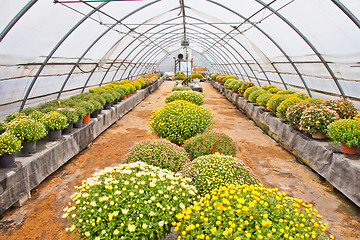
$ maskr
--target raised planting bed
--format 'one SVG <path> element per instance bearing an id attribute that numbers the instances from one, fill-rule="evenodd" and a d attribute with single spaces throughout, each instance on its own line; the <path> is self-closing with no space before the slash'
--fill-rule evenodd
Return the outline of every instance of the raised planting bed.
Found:
<path id="1" fill-rule="evenodd" d="M 247 115 L 266 133 L 282 145 L 287 150 L 292 153 L 303 163 L 307 165 L 321 176 L 358 206 L 360 206 L 360 154 L 351 155 L 347 155 L 340 152 L 340 145 L 336 146 L 332 144 L 332 140 L 328 139 L 324 140 L 316 140 L 296 129 L 288 125 L 283 121 L 276 117 L 274 113 L 266 111 L 264 107 L 257 105 L 246 100 L 237 93 L 214 81 L 210 83 L 218 90 L 231 102 Z"/>
<path id="2" fill-rule="evenodd" d="M 145 89 L 139 90 L 132 96 L 115 105 L 109 110 L 104 110 L 95 118 L 91 118 L 90 122 L 86 124 L 81 128 L 75 128 L 73 132 L 67 135 L 63 135 L 60 140 L 53 142 L 42 140 L 37 143 L 37 153 L 25 157 L 19 154 L 16 156 L 15 163 L 11 168 L 0 168 L 0 215 L 13 205 L 22 205 L 23 202 L 30 197 L 30 191 L 41 183 L 46 177 L 50 175 L 91 143 L 99 135 L 136 106 L 152 92 L 156 90 L 163 82 L 165 78 L 160 78 L 158 81 Z"/>

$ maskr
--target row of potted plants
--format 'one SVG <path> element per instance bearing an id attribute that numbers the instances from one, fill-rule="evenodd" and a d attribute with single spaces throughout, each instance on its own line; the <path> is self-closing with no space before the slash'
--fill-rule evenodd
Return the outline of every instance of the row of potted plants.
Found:
<path id="1" fill-rule="evenodd" d="M 224 134 L 204 130 L 209 128 L 209 122 L 197 122 L 203 116 L 188 115 L 182 104 L 187 101 L 187 108 L 202 107 L 185 100 L 175 100 L 165 105 L 162 110 L 154 111 L 149 124 L 158 137 L 157 125 L 166 126 L 161 137 L 170 139 L 155 139 L 142 141 L 134 145 L 126 155 L 122 164 L 116 167 L 104 169 L 82 183 L 71 197 L 71 201 L 65 209 L 63 217 L 69 220 L 69 226 L 66 230 L 75 233 L 79 239 L 159 239 L 166 236 L 172 230 L 178 233 L 178 239 L 309 239 L 328 239 L 323 233 L 326 229 L 326 224 L 321 221 L 321 217 L 311 204 L 306 204 L 300 199 L 291 198 L 275 189 L 269 189 L 262 186 L 258 177 L 241 160 L 234 157 L 236 150 L 234 141 Z M 173 137 L 174 134 L 186 139 L 184 143 Z M 178 126 L 178 132 L 171 132 L 175 122 Z M 188 133 L 194 126 L 197 130 L 192 136 Z M 177 120 L 179 115 L 186 115 L 183 122 Z M 159 114 L 164 112 L 164 118 L 156 118 Z M 197 124 L 204 127 L 197 128 Z"/>
<path id="2" fill-rule="evenodd" d="M 0 121 L 0 167 L 9 167 L 15 162 L 15 153 L 20 150 L 25 155 L 36 152 L 36 141 L 43 139 L 46 135 L 48 140 L 55 141 L 61 138 L 62 134 L 68 134 L 72 132 L 73 128 L 81 128 L 85 124 L 89 122 L 91 118 L 96 118 L 102 109 L 110 109 L 112 105 L 116 104 L 140 89 L 150 85 L 157 80 L 160 74 L 145 75 L 134 81 L 125 80 L 118 82 L 112 82 L 104 86 L 92 89 L 88 92 L 75 95 L 67 99 L 63 100 L 55 99 L 55 100 L 43 103 L 35 107 L 26 108 L 19 113 L 15 112 L 9 114 L 5 117 L 4 121 Z"/>
<path id="3" fill-rule="evenodd" d="M 274 113 L 280 118 L 290 125 L 308 134 L 317 139 L 323 139 L 328 137 L 334 140 L 334 144 L 341 142 L 341 152 L 349 154 L 356 154 L 356 147 L 360 145 L 360 123 L 357 111 L 353 104 L 345 99 L 325 101 L 319 98 L 310 98 L 307 94 L 290 90 L 283 90 L 273 85 L 267 85 L 260 88 L 253 83 L 239 80 L 232 76 L 225 76 L 212 73 L 208 75 L 214 80 L 223 84 L 235 92 L 237 92 L 246 99 L 253 103 L 257 104 Z M 239 87 L 236 91 L 234 86 Z M 342 132 L 337 130 L 342 128 Z M 342 120 L 347 119 L 347 121 Z"/>

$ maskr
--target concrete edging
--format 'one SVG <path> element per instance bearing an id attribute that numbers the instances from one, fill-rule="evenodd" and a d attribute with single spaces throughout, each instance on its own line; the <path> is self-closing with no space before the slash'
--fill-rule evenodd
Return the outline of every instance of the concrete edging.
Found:
<path id="1" fill-rule="evenodd" d="M 42 140 L 37 143 L 37 153 L 24 157 L 17 153 L 15 164 L 9 168 L 0 168 L 0 215 L 13 205 L 20 206 L 30 197 L 30 191 L 39 185 L 44 179 L 50 175 L 85 148 L 104 131 L 117 121 L 136 106 L 144 99 L 154 91 L 164 82 L 164 78 L 162 77 L 152 85 L 142 90 L 138 90 L 135 94 L 112 107 L 110 110 L 102 110 L 101 114 L 96 118 L 91 118 L 91 121 L 79 129 L 74 128 L 74 130 L 71 134 L 63 135 L 60 140 L 53 142 Z"/>
<path id="2" fill-rule="evenodd" d="M 331 140 L 316 140 L 296 129 L 288 125 L 283 121 L 275 116 L 273 112 L 268 112 L 262 107 L 248 101 L 238 94 L 214 81 L 210 83 L 231 102 L 250 117 L 262 130 L 282 145 L 287 150 L 295 155 L 300 161 L 304 163 L 328 181 L 333 186 L 350 199 L 354 203 L 360 207 L 360 158 L 359 153 L 353 156 L 340 153 L 340 147 L 333 145 Z"/>

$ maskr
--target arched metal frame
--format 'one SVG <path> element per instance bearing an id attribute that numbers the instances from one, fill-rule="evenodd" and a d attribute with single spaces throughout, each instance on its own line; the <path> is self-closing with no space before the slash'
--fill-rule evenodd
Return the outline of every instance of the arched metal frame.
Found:
<path id="1" fill-rule="evenodd" d="M 93 9 L 88 13 L 69 30 L 60 40 L 46 57 L 40 66 L 28 88 L 21 103 L 20 110 L 24 107 L 32 89 L 44 68 L 57 50 L 70 35 L 84 22 L 88 19 L 96 12 L 101 12 L 101 8 L 111 1 L 98 1 L 102 3 L 95 7 L 89 4 Z M 254 0 L 263 6 L 262 9 L 266 9 L 275 15 L 285 23 L 304 41 L 320 60 L 323 65 L 333 80 L 342 96 L 346 97 L 342 87 L 333 71 L 325 59 L 307 37 L 294 25 L 285 17 L 269 5 L 260 0 Z M 227 7 L 213 0 L 206 0 L 235 14 L 243 19 L 243 23 L 249 23 L 259 31 L 273 43 L 286 58 L 292 66 L 300 78 L 309 95 L 311 96 L 311 92 L 296 65 L 274 39 L 258 26 L 250 20 L 251 17 L 247 18 Z M 95 44 L 108 32 L 117 24 L 129 16 L 138 12 L 142 9 L 161 0 L 157 0 L 144 5 L 116 22 L 98 37 L 79 58 L 70 71 L 61 88 L 58 94 L 58 98 L 63 91 L 70 77 L 82 59 Z M 218 46 L 217 51 L 213 50 L 212 56 L 210 57 L 219 70 L 226 72 L 236 72 L 234 68 L 228 60 L 222 60 L 223 56 L 220 51 L 224 53 Z M 38 0 L 30 0 L 9 23 L 0 34 L 0 42 L 16 24 Z M 146 51 L 135 65 L 139 64 L 139 68 L 134 71 L 134 73 L 139 72 L 143 69 L 147 69 L 152 68 L 159 63 L 159 61 L 152 63 L 153 58 L 145 56 L 150 51 Z M 358 18 L 338 0 L 330 0 L 357 26 L 360 30 L 360 22 Z M 248 49 L 231 36 L 251 57 L 260 68 L 269 83 L 271 83 L 267 76 L 261 65 L 251 53 Z M 283 80 L 280 73 L 272 62 L 273 67 L 287 89 L 287 85 Z M 141 49 L 129 62 L 127 69 L 142 51 Z M 85 89 L 97 66 L 96 66 L 89 76 L 83 88 Z M 157 44 L 157 49 L 161 49 L 166 52 L 165 48 Z M 235 66 L 242 77 L 244 76 L 236 65 Z M 243 59 L 251 71 L 253 70 L 247 63 L 245 59 Z M 201 46 L 205 46 L 204 42 L 198 41 Z M 226 36 L 230 36 L 228 32 L 222 31 Z M 187 23 L 187 25 L 192 25 L 201 29 L 199 26 Z M 222 30 L 211 24 L 207 24 L 220 30 Z M 197 19 L 190 16 L 184 16 L 187 18 Z M 151 42 L 156 45 L 151 39 L 145 36 Z M 231 44 L 226 44 L 235 50 Z M 214 45 L 222 40 L 219 36 L 220 38 Z M 236 59 L 234 54 L 228 50 L 232 55 Z M 239 51 L 235 51 L 240 57 Z M 163 59 L 170 54 L 168 52 Z M 173 42 L 169 47 L 174 46 Z M 146 63 L 149 59 L 151 62 Z M 201 33 L 205 36 L 209 35 Z M 241 63 L 240 64 L 246 73 Z M 257 80 L 255 73 L 253 73 Z M 81 3 L 86 3 L 85 1 Z M 125 70 L 123 74 L 127 71 Z"/>

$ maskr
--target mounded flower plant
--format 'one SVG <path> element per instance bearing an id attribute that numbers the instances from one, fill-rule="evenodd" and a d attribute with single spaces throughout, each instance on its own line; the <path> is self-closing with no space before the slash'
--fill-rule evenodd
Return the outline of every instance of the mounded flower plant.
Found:
<path id="1" fill-rule="evenodd" d="M 213 113 L 208 109 L 183 100 L 177 100 L 163 106 L 163 107 L 153 112 L 149 120 L 149 124 L 152 131 L 156 136 L 167 139 L 174 143 L 181 145 L 184 141 L 191 137 L 204 132 L 208 129 L 212 123 Z"/>
<path id="2" fill-rule="evenodd" d="M 345 144 L 347 147 L 360 146 L 360 122 L 352 119 L 340 119 L 340 120 L 332 122 L 328 127 L 327 129 L 327 133 L 329 137 L 329 138 L 333 139 L 335 144 L 338 142 Z"/>
<path id="3" fill-rule="evenodd" d="M 322 233 L 327 230 L 327 224 L 322 222 L 322 217 L 314 207 L 310 204 L 305 203 L 302 199 L 298 199 L 286 196 L 286 193 L 282 193 L 275 189 L 266 188 L 261 185 L 258 186 L 235 183 L 221 187 L 202 197 L 199 202 L 188 207 L 182 211 L 182 213 L 176 215 L 177 221 L 171 223 L 179 234 L 178 240 L 209 239 L 215 239 L 219 240 L 228 239 L 236 240 L 247 239 L 312 239 L 333 239 L 334 236 Z"/>
<path id="4" fill-rule="evenodd" d="M 353 103 L 345 99 L 342 99 L 338 100 L 332 100 L 326 101 L 322 104 L 325 106 L 337 112 L 339 116 L 340 119 L 350 119 L 356 116 L 357 112 L 357 111 Z"/>
<path id="5" fill-rule="evenodd" d="M 286 112 L 286 119 L 290 126 L 296 126 L 298 129 L 300 125 L 300 121 L 303 111 L 314 104 L 307 102 L 301 102 L 299 103 L 298 103 L 289 107 L 288 108 Z"/>
<path id="6" fill-rule="evenodd" d="M 17 137 L 10 133 L 4 133 L 0 135 L 0 156 L 5 155 L 3 154 L 8 154 L 10 155 L 18 151 L 22 148 L 21 143 L 21 142 Z"/>
<path id="7" fill-rule="evenodd" d="M 277 111 L 278 106 L 284 101 L 290 97 L 287 95 L 275 94 L 269 99 L 267 103 L 266 108 L 272 112 L 276 113 Z"/>
<path id="8" fill-rule="evenodd" d="M 13 120 L 9 123 L 8 128 L 9 132 L 13 134 L 15 136 L 22 142 L 26 141 L 27 142 L 35 142 L 39 140 L 45 136 L 46 134 L 46 129 L 44 125 L 40 122 L 37 122 L 33 119 L 29 117 L 25 117 L 27 118 L 15 119 Z"/>
<path id="9" fill-rule="evenodd" d="M 184 148 L 178 146 L 165 139 L 154 139 L 142 141 L 138 143 L 133 146 L 125 157 L 123 163 L 128 163 L 140 161 L 144 162 L 151 165 L 166 169 L 170 171 L 177 172 L 181 170 L 182 166 L 189 162 L 190 162 L 189 157 L 187 153 Z"/>
<path id="10" fill-rule="evenodd" d="M 4 133 L 6 131 L 7 127 L 7 123 L 3 121 L 0 121 L 0 134 Z"/>
<path id="11" fill-rule="evenodd" d="M 247 88 L 243 95 L 244 95 L 245 100 L 246 99 L 249 99 L 250 94 L 255 91 L 259 90 L 260 88 L 256 86 L 251 87 Z"/>
<path id="12" fill-rule="evenodd" d="M 261 94 L 256 100 L 256 102 L 257 104 L 266 108 L 267 106 L 267 102 L 271 99 L 274 94 L 268 93 L 263 93 L 265 94 Z"/>
<path id="13" fill-rule="evenodd" d="M 60 113 L 56 111 L 52 111 L 52 112 L 47 113 L 42 117 L 40 121 L 45 125 L 47 131 L 52 130 L 63 129 L 67 127 L 68 126 L 67 119 L 65 116 Z"/>
<path id="14" fill-rule="evenodd" d="M 286 112 L 289 107 L 303 101 L 302 99 L 295 96 L 296 97 L 291 97 L 287 99 L 280 103 L 281 104 L 277 107 L 277 111 L 276 115 L 280 118 L 282 119 L 286 119 Z"/>
<path id="15" fill-rule="evenodd" d="M 313 134 L 320 131 L 322 132 L 326 132 L 329 124 L 339 119 L 339 117 L 337 113 L 333 110 L 321 105 L 313 105 L 315 106 L 311 106 L 305 110 L 304 111 L 300 119 L 300 130 L 310 134 Z"/>
<path id="16" fill-rule="evenodd" d="M 77 191 L 71 196 L 72 201 L 64 210 L 63 218 L 69 219 L 69 227 L 65 230 L 73 232 L 81 239 L 105 239 L 109 240 L 124 239 L 157 239 L 162 237 L 170 232 L 171 224 L 176 218 L 174 217 L 188 206 L 192 204 L 197 200 L 195 187 L 190 184 L 191 180 L 169 171 L 140 162 L 134 162 L 136 163 L 124 164 L 112 168 L 108 167 L 82 182 L 81 186 L 75 187 Z"/>
<path id="17" fill-rule="evenodd" d="M 212 190 L 228 184 L 238 182 L 242 184 L 259 184 L 260 181 L 250 168 L 247 167 L 241 160 L 231 156 L 223 155 L 216 153 L 211 155 L 201 156 L 195 159 L 191 163 L 184 165 L 182 172 L 184 176 L 192 179 L 193 183 L 196 187 L 200 194 L 210 193 Z"/>
<path id="18" fill-rule="evenodd" d="M 239 93 L 242 97 L 243 95 L 248 88 L 255 86 L 255 84 L 251 82 L 245 82 L 245 84 L 244 82 L 238 90 Z"/>
<path id="19" fill-rule="evenodd" d="M 202 93 L 195 91 L 176 91 L 172 92 L 166 96 L 165 101 L 167 103 L 169 103 L 176 100 L 184 100 L 195 104 L 201 106 L 204 102 L 204 96 Z"/>
<path id="20" fill-rule="evenodd" d="M 236 148 L 235 143 L 230 137 L 225 134 L 217 132 L 211 131 L 207 131 L 207 132 L 197 135 L 185 141 L 182 146 L 189 154 L 191 159 L 197 158 L 197 157 L 216 153 L 217 152 L 224 155 L 228 155 L 235 156 L 236 154 Z"/>

